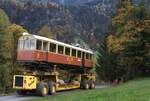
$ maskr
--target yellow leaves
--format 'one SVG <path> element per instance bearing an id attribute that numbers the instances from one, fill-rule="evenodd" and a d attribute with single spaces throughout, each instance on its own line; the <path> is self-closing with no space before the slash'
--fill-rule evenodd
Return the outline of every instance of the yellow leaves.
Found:
<path id="1" fill-rule="evenodd" d="M 126 47 L 126 44 L 129 42 L 137 41 L 139 39 L 136 38 L 134 33 L 132 33 L 126 32 L 125 34 L 125 32 L 123 33 L 122 34 L 117 36 L 111 34 L 107 37 L 106 41 L 107 39 L 107 43 L 108 49 L 109 51 L 117 54 L 121 53 Z"/>
<path id="2" fill-rule="evenodd" d="M 150 33 L 150 17 L 147 17 L 145 12 L 144 9 L 138 6 L 133 5 L 132 6 L 128 0 L 125 0 L 124 3 L 125 4 L 127 4 L 126 6 L 124 5 L 121 8 L 120 7 L 116 16 L 112 18 L 112 25 L 114 29 L 115 27 L 115 35 L 112 35 L 112 34 L 107 37 L 107 43 L 109 51 L 120 54 L 118 53 L 122 52 L 125 49 L 127 44 L 130 43 L 134 43 L 139 41 L 140 35 L 143 31 L 147 33 Z"/>
<path id="3" fill-rule="evenodd" d="M 115 37 L 117 36 L 109 35 L 107 38 L 107 42 L 108 50 L 112 52 L 117 53 L 119 52 L 120 54 L 120 51 L 124 49 L 122 46 L 123 40 L 120 40 L 122 39 Z"/>
<path id="4" fill-rule="evenodd" d="M 126 24 L 125 26 L 124 24 L 124 32 L 126 37 L 131 37 L 132 36 L 133 37 L 137 35 L 139 33 L 143 32 L 145 30 L 150 30 L 150 20 L 136 21 L 129 20 Z"/>
<path id="5" fill-rule="evenodd" d="M 128 32 L 135 29 L 135 22 L 133 21 L 128 21 L 126 25 L 124 27 L 124 31 L 127 32 Z"/>
<path id="6" fill-rule="evenodd" d="M 9 28 L 12 33 L 19 33 L 17 34 L 21 33 L 20 34 L 24 32 L 27 32 L 27 30 L 26 30 L 21 26 L 16 24 L 12 24 Z"/>
<path id="7" fill-rule="evenodd" d="M 144 20 L 144 21 L 145 27 L 144 25 L 145 28 L 150 30 L 150 20 Z"/>
<path id="8" fill-rule="evenodd" d="M 134 6 L 132 6 L 128 0 L 126 1 L 124 1 L 122 7 L 118 9 L 117 14 L 117 16 L 113 17 L 112 20 L 112 25 L 117 26 L 115 27 L 119 27 L 125 25 L 127 22 L 127 20 L 129 16 L 129 12 L 132 12 L 134 8 Z"/>
<path id="9" fill-rule="evenodd" d="M 148 20 L 141 22 L 140 21 L 138 22 L 133 21 L 129 20 L 126 25 L 124 25 L 123 33 L 122 33 L 118 35 L 114 35 L 110 34 L 107 38 L 107 42 L 108 50 L 111 52 L 118 54 L 122 53 L 126 48 L 126 45 L 130 44 L 128 43 L 133 43 L 140 42 L 141 37 L 140 36 L 144 30 L 150 30 L 150 21 Z"/>
<path id="10" fill-rule="evenodd" d="M 135 6 L 130 6 L 132 5 L 128 6 L 127 5 L 127 9 L 130 14 L 135 12 L 135 11 L 137 7 Z"/>
<path id="11" fill-rule="evenodd" d="M 23 35 L 21 34 L 24 32 L 29 32 L 21 26 L 16 24 L 11 24 L 13 25 L 9 26 L 9 28 L 8 28 L 13 35 L 13 37 L 12 37 L 14 40 L 14 46 L 16 44 L 17 46 L 18 38 Z"/>
<path id="12" fill-rule="evenodd" d="M 126 16 L 126 9 L 122 8 L 118 10 L 118 16 L 116 16 L 112 18 L 112 24 L 115 26 L 119 26 L 124 24 L 125 22 L 125 21 L 121 19 L 124 19 Z"/>
<path id="13" fill-rule="evenodd" d="M 119 20 L 123 17 L 117 16 L 113 18 L 112 21 L 112 25 L 115 26 L 119 26 L 124 24 L 124 22 L 125 21 Z M 122 14 L 122 16 L 123 16 L 123 15 Z"/>

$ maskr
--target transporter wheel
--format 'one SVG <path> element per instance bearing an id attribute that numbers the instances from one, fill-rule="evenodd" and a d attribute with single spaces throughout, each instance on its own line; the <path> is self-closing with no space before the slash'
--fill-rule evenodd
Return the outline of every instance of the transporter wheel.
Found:
<path id="1" fill-rule="evenodd" d="M 23 90 L 17 90 L 17 94 L 20 95 L 26 95 L 27 93 L 27 91 Z"/>
<path id="2" fill-rule="evenodd" d="M 82 86 L 82 88 L 86 90 L 90 88 L 89 82 L 87 81 L 83 81 Z"/>
<path id="3" fill-rule="evenodd" d="M 95 82 L 94 81 L 90 81 L 90 89 L 94 89 L 95 87 Z"/>
<path id="4" fill-rule="evenodd" d="M 51 95 L 56 93 L 56 88 L 54 83 L 53 82 L 49 82 L 47 83 L 49 88 L 49 92 L 47 92 Z"/>
<path id="5" fill-rule="evenodd" d="M 40 82 L 37 86 L 37 92 L 39 96 L 46 96 L 48 93 L 48 87 L 47 83 Z"/>

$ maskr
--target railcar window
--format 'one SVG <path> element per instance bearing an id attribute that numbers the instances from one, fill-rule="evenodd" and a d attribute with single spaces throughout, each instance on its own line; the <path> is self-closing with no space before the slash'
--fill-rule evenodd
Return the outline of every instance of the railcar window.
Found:
<path id="1" fill-rule="evenodd" d="M 19 40 L 18 44 L 18 48 L 19 50 L 23 50 L 24 48 L 24 40 Z"/>
<path id="2" fill-rule="evenodd" d="M 52 43 L 50 43 L 50 48 L 49 46 L 50 50 L 49 48 L 50 52 L 55 52 L 56 54 L 56 44 Z"/>
<path id="3" fill-rule="evenodd" d="M 43 45 L 43 49 L 44 51 L 48 51 L 48 42 L 45 42 L 44 40 Z"/>
<path id="4" fill-rule="evenodd" d="M 72 49 L 72 56 L 76 57 L 76 50 L 74 49 Z"/>
<path id="5" fill-rule="evenodd" d="M 78 51 L 78 55 L 77 55 L 80 59 L 81 57 L 81 51 Z"/>
<path id="6" fill-rule="evenodd" d="M 58 52 L 59 54 L 63 54 L 64 48 L 63 46 L 58 45 Z"/>
<path id="7" fill-rule="evenodd" d="M 24 50 L 29 50 L 30 48 L 30 40 L 26 39 L 28 40 L 24 40 L 25 44 L 24 42 Z"/>
<path id="8" fill-rule="evenodd" d="M 30 40 L 30 50 L 36 49 L 35 48 L 35 40 Z"/>
<path id="9" fill-rule="evenodd" d="M 89 53 L 86 53 L 86 59 L 89 59 Z"/>
<path id="10" fill-rule="evenodd" d="M 37 40 L 36 45 L 36 49 L 38 50 L 42 50 L 42 41 L 41 40 Z"/>
<path id="11" fill-rule="evenodd" d="M 69 55 L 70 57 L 70 48 L 66 47 L 65 48 L 65 55 Z"/>
<path id="12" fill-rule="evenodd" d="M 18 49 L 21 50 L 31 50 L 35 49 L 35 40 L 31 39 L 32 40 L 19 40 L 18 45 Z"/>

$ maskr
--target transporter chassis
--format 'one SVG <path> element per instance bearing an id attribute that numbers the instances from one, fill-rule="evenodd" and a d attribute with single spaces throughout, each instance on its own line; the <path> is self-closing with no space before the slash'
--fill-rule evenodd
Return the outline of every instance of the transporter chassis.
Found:
<path id="1" fill-rule="evenodd" d="M 30 92 L 38 94 L 40 96 L 45 96 L 50 94 L 51 95 L 57 92 L 58 91 L 74 89 L 79 89 L 77 88 L 86 89 L 94 89 L 95 87 L 95 76 L 93 73 L 89 73 L 90 69 L 81 68 L 77 69 L 78 68 L 74 69 L 75 68 L 64 70 L 67 71 L 69 75 L 70 73 L 69 80 L 66 82 L 62 81 L 64 80 L 59 79 L 60 74 L 59 70 L 61 69 L 56 66 L 55 64 L 54 67 L 50 69 L 43 69 L 41 71 L 39 67 L 38 70 L 25 67 L 21 68 L 20 72 L 18 75 L 14 75 L 13 80 L 13 88 L 16 89 L 18 94 L 20 95 L 24 95 Z"/>

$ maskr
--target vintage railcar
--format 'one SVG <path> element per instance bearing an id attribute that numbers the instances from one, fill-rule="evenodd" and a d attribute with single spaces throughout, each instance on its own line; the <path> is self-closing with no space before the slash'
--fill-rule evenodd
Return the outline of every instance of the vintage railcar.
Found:
<path id="1" fill-rule="evenodd" d="M 45 63 L 61 65 L 66 65 L 66 67 L 77 67 L 92 68 L 92 57 L 93 53 L 92 51 L 83 49 L 79 47 L 77 47 L 67 44 L 51 39 L 45 37 L 34 35 L 29 34 L 22 36 L 19 40 L 17 58 L 18 62 L 29 63 L 41 62 Z"/>

